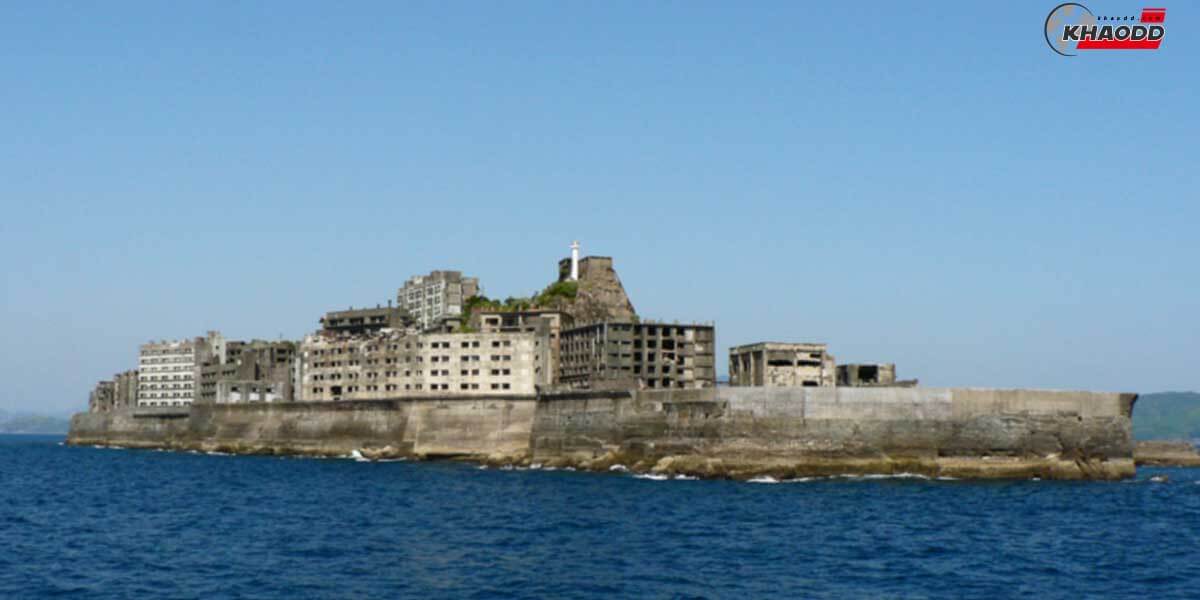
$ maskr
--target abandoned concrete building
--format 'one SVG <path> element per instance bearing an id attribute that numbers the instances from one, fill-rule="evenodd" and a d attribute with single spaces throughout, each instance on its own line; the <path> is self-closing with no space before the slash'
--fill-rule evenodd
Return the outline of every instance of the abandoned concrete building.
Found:
<path id="1" fill-rule="evenodd" d="M 230 341 L 226 344 L 226 361 L 209 360 L 199 368 L 199 395 L 197 402 L 224 404 L 230 403 L 290 401 L 295 399 L 294 390 L 295 367 L 294 362 L 297 356 L 297 344 L 288 340 L 274 342 L 255 340 L 250 342 Z"/>
<path id="2" fill-rule="evenodd" d="M 730 348 L 729 376 L 730 386 L 783 387 L 833 387 L 836 383 L 835 358 L 828 353 L 826 344 L 816 343 L 792 343 L 763 342 Z"/>
<path id="3" fill-rule="evenodd" d="M 538 387 L 550 384 L 549 349 L 543 338 L 533 333 L 517 332 L 407 335 L 399 332 L 381 332 L 358 336 L 309 335 L 301 344 L 300 401 L 323 401 L 387 399 L 404 396 L 437 394 L 460 395 L 535 394 Z"/>
<path id="4" fill-rule="evenodd" d="M 198 370 L 201 365 L 214 360 L 223 363 L 226 356 L 224 339 L 219 332 L 210 331 L 206 336 L 182 340 L 153 342 L 142 345 L 139 350 L 138 387 L 138 406 L 182 406 L 191 404 L 195 397 L 195 383 L 198 378 Z"/>
<path id="5" fill-rule="evenodd" d="M 327 313 L 320 320 L 321 329 L 329 332 L 340 333 L 359 334 L 386 328 L 397 329 L 402 329 L 413 326 L 415 322 L 403 308 L 393 307 L 390 300 L 387 307 L 381 307 L 357 309 L 351 308 L 344 311 L 332 311 Z"/>
<path id="6" fill-rule="evenodd" d="M 565 319 L 569 321 L 570 317 L 560 311 L 533 309 L 517 311 L 489 310 L 477 311 L 472 314 L 470 326 L 477 331 L 484 333 L 501 333 L 522 332 L 534 334 L 549 347 L 549 370 L 551 384 L 557 382 L 560 357 L 560 339 Z"/>
<path id="7" fill-rule="evenodd" d="M 89 395 L 88 408 L 90 412 L 106 412 L 129 409 L 137 406 L 137 393 L 138 387 L 136 370 L 130 370 L 114 375 L 113 380 L 106 380 L 98 382 Z"/>
<path id="8" fill-rule="evenodd" d="M 113 408 L 120 410 L 130 409 L 137 406 L 138 396 L 138 372 L 135 370 L 128 370 L 114 375 L 114 401 Z"/>
<path id="9" fill-rule="evenodd" d="M 564 386 L 582 389 L 596 389 L 625 386 L 653 388 L 699 388 L 714 387 L 716 383 L 714 356 L 714 327 L 709 324 L 672 324 L 652 322 L 606 321 L 569 328 L 561 333 L 559 381 Z"/>
<path id="10" fill-rule="evenodd" d="M 917 380 L 897 380 L 895 363 L 879 363 L 877 364 L 846 364 L 837 366 L 837 378 L 839 386 L 858 387 L 874 387 L 878 386 L 891 387 L 914 387 L 918 384 Z"/>
<path id="11" fill-rule="evenodd" d="M 107 412 L 112 411 L 114 407 L 115 387 L 115 382 L 106 380 L 97 383 L 89 395 L 88 406 L 89 412 Z"/>
<path id="12" fill-rule="evenodd" d="M 428 330 L 438 327 L 446 317 L 461 318 L 465 301 L 479 294 L 479 278 L 464 277 L 460 271 L 436 270 L 427 275 L 415 276 L 406 281 L 403 287 L 399 289 L 397 296 L 397 306 L 407 311 L 414 319 L 421 330 Z"/>

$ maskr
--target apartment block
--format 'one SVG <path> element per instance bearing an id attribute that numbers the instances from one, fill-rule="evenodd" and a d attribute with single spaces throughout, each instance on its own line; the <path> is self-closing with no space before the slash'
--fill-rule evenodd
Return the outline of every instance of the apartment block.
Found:
<path id="1" fill-rule="evenodd" d="M 472 313 L 470 326 L 481 333 L 507 333 L 520 332 L 531 333 L 545 339 L 549 349 L 549 362 L 550 384 L 557 383 L 560 354 L 560 339 L 564 321 L 569 321 L 570 317 L 560 311 L 535 309 L 519 311 L 485 310 Z"/>
<path id="2" fill-rule="evenodd" d="M 390 331 L 354 336 L 309 335 L 302 343 L 300 349 L 300 399 L 306 402 L 386 399 L 418 395 L 531 395 L 550 382 L 549 349 L 545 336 L 525 332 L 459 333 L 409 335 Z"/>
<path id="3" fill-rule="evenodd" d="M 297 343 L 289 341 L 269 341 L 256 340 L 248 342 L 229 341 L 226 346 L 226 359 L 223 363 L 212 359 L 199 367 L 199 402 L 222 404 L 256 402 L 279 402 L 294 400 L 294 375 L 293 362 L 297 355 Z"/>
<path id="4" fill-rule="evenodd" d="M 217 332 L 209 332 L 207 336 L 184 340 L 152 342 L 142 345 L 139 350 L 138 387 L 138 406 L 183 406 L 191 404 L 195 398 L 196 382 L 199 377 L 199 367 L 209 361 L 225 362 L 226 354 L 225 339 Z"/>
<path id="5" fill-rule="evenodd" d="M 397 306 L 404 309 L 413 318 L 420 329 L 425 330 L 436 328 L 447 318 L 461 318 L 465 301 L 479 293 L 479 280 L 473 277 L 464 277 L 460 271 L 436 270 L 427 275 L 422 275 L 411 277 L 397 293 Z"/>
<path id="6" fill-rule="evenodd" d="M 715 330 L 711 324 L 675 324 L 633 321 L 605 321 L 569 328 L 561 333 L 559 383 L 572 388 L 591 389 L 619 387 L 660 388 L 697 388 L 714 387 L 716 383 L 714 361 Z"/>

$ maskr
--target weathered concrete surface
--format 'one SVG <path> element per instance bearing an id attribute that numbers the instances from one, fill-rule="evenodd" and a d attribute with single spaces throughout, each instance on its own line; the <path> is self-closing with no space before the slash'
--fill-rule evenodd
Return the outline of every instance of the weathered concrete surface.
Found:
<path id="1" fill-rule="evenodd" d="M 1137 442 L 1135 449 L 1135 460 L 1138 465 L 1155 466 L 1200 466 L 1200 453 L 1190 442 L 1183 440 L 1151 440 Z"/>
<path id="2" fill-rule="evenodd" d="M 526 456 L 536 400 L 532 395 L 488 398 L 425 398 L 379 401 L 213 405 L 193 405 L 190 410 L 160 411 L 140 409 L 130 412 L 76 414 L 73 418 L 68 443 L 75 445 L 115 445 L 139 448 L 164 448 L 266 454 L 346 455 L 356 450 L 368 457 L 460 457 L 495 460 L 520 460 Z"/>
<path id="3" fill-rule="evenodd" d="M 715 477 L 750 478 L 763 475 L 779 478 L 844 474 L 913 473 L 935 477 L 996 478 L 1117 479 L 1134 475 L 1130 414 L 1136 395 L 1081 392 L 918 388 L 722 388 L 705 390 L 663 390 L 617 393 L 564 393 L 540 398 L 532 441 L 533 460 L 551 465 L 605 470 L 618 462 L 634 470 Z"/>
<path id="4" fill-rule="evenodd" d="M 196 405 L 189 411 L 174 409 L 75 415 L 68 443 L 278 454 L 347 455 L 357 450 L 367 457 L 458 457 L 498 464 L 542 464 L 604 470 L 618 463 L 636 471 L 734 478 L 913 473 L 936 477 L 978 478 L 1117 479 L 1135 474 L 1130 414 L 1137 395 L 1111 393 L 921 388 L 714 388 L 685 390 L 563 392 L 539 396 L 416 398 L 375 401 L 218 405 Z"/>

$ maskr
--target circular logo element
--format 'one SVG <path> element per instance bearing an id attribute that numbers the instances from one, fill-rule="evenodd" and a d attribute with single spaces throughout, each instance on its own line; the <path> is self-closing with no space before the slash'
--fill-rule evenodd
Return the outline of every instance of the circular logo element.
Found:
<path id="1" fill-rule="evenodd" d="M 1051 32 L 1059 30 L 1061 25 L 1074 22 L 1085 24 L 1095 24 L 1095 16 L 1087 7 L 1077 3 L 1063 3 L 1054 8 L 1047 16 L 1044 26 L 1044 35 L 1047 43 L 1053 51 L 1063 56 L 1077 56 L 1064 51 L 1068 49 L 1068 42 Z"/>

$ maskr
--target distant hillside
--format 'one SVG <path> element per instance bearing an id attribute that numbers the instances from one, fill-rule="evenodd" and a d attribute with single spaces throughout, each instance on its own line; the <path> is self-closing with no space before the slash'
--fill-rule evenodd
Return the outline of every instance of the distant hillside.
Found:
<path id="1" fill-rule="evenodd" d="M 62 434 L 68 433 L 69 425 L 69 418 L 39 415 L 16 415 L 0 411 L 0 433 Z"/>
<path id="2" fill-rule="evenodd" d="M 1135 405 L 1133 413 L 1133 427 L 1134 437 L 1139 440 L 1160 439 L 1200 439 L 1200 393 L 1192 392 L 1167 392 L 1141 395 Z"/>

